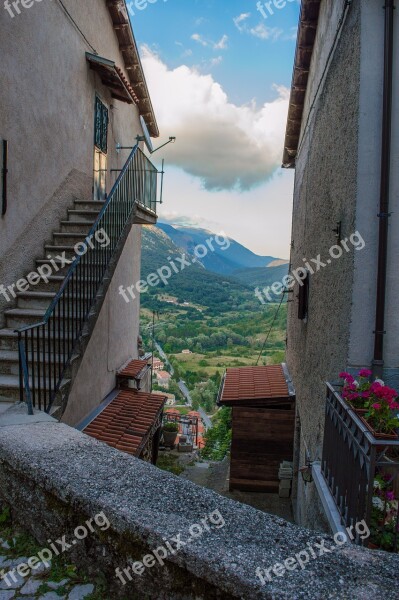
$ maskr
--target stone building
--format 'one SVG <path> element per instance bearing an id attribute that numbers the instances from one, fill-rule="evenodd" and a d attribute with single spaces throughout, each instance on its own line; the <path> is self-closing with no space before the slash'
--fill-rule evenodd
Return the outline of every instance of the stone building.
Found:
<path id="1" fill-rule="evenodd" d="M 9 3 L 0 12 L 0 50 L 2 55 L 0 97 L 0 162 L 2 169 L 0 235 L 0 405 L 27 398 L 38 408 L 45 409 L 74 427 L 115 390 L 118 371 L 130 361 L 139 357 L 139 296 L 124 301 L 118 290 L 140 280 L 141 244 L 141 225 L 156 223 L 156 189 L 158 172 L 141 150 L 144 136 L 158 137 L 159 133 L 144 74 L 125 3 L 118 0 L 86 0 L 65 2 Z"/>
<path id="2" fill-rule="evenodd" d="M 399 112 L 392 108 L 399 105 L 399 22 L 391 1 L 354 0 L 349 2 L 302 0 L 300 20 L 283 160 L 285 168 L 295 168 L 291 267 L 301 281 L 288 291 L 287 363 L 296 390 L 297 406 L 295 469 L 321 462 L 325 422 L 326 381 L 337 382 L 340 371 L 369 367 L 392 386 L 399 385 L 399 323 L 395 300 L 399 292 L 397 261 L 399 246 Z M 328 511 L 313 468 L 314 482 L 306 484 L 299 474 L 294 500 L 297 522 L 314 528 L 327 527 Z"/>

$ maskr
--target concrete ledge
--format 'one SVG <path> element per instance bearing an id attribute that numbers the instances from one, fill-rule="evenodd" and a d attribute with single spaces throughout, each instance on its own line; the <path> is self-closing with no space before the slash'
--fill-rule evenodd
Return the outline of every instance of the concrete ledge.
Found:
<path id="1" fill-rule="evenodd" d="M 63 424 L 48 422 L 29 425 L 3 426 L 0 433 L 0 499 L 12 507 L 13 515 L 46 547 L 48 539 L 65 535 L 70 539 L 76 527 L 103 511 L 111 524 L 107 531 L 96 531 L 67 551 L 76 562 L 84 562 L 90 571 L 104 571 L 111 582 L 115 580 L 115 598 L 187 599 L 242 598 L 246 600 L 260 598 L 277 600 L 344 598 L 369 599 L 394 597 L 396 593 L 399 556 L 370 551 L 351 545 L 338 547 L 332 552 L 309 562 L 304 570 L 285 571 L 284 577 L 273 575 L 272 581 L 262 585 L 256 574 L 257 567 L 267 569 L 324 540 L 327 546 L 335 545 L 331 537 L 319 535 L 225 498 L 104 445 Z M 179 534 L 187 541 L 189 528 L 216 510 L 220 512 L 225 521 L 224 528 L 214 528 L 166 559 L 164 566 L 152 566 L 124 587 L 115 576 L 115 567 L 123 568 L 147 554 Z"/>
<path id="2" fill-rule="evenodd" d="M 346 531 L 342 524 L 340 515 L 332 495 L 321 472 L 321 467 L 320 463 L 312 463 L 312 473 L 314 482 L 327 519 L 333 533 L 344 532 Z"/>

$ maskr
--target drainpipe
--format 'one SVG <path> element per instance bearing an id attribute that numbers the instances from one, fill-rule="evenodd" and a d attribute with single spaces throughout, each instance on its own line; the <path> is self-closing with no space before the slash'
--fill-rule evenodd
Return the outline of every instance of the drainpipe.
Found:
<path id="1" fill-rule="evenodd" d="M 381 173 L 379 227 L 378 268 L 375 331 L 373 370 L 375 375 L 381 377 L 383 372 L 384 362 L 385 309 L 386 299 L 387 266 L 388 250 L 389 208 L 391 163 L 392 112 L 393 80 L 394 40 L 394 0 L 386 0 L 385 8 L 384 73 L 383 110 L 382 137 Z"/>

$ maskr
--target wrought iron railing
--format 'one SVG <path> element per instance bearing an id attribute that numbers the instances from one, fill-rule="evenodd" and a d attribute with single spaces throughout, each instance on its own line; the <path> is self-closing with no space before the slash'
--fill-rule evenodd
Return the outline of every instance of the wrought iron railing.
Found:
<path id="1" fill-rule="evenodd" d="M 58 292 L 46 312 L 42 322 L 18 329 L 20 400 L 24 401 L 26 390 L 30 390 L 32 406 L 49 412 L 59 390 L 73 353 L 108 267 L 118 245 L 126 230 L 132 223 L 132 213 L 139 204 L 156 215 L 157 189 L 157 169 L 136 145 L 117 179 L 96 220 L 84 241 L 79 244 L 78 251 L 72 258 L 72 263 Z"/>
<path id="2" fill-rule="evenodd" d="M 399 439 L 379 439 L 374 436 L 356 412 L 344 401 L 340 394 L 340 387 L 327 384 L 327 392 L 326 413 L 323 451 L 321 469 L 341 516 L 343 524 L 348 527 L 365 520 L 372 533 L 371 541 L 387 550 L 398 551 L 399 545 L 399 518 L 398 511 L 399 489 Z"/>

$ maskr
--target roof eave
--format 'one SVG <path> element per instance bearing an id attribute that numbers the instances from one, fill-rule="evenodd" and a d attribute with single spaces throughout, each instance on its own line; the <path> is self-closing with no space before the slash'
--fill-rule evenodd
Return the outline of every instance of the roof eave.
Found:
<path id="1" fill-rule="evenodd" d="M 118 40 L 120 50 L 124 60 L 126 70 L 128 74 L 129 80 L 137 99 L 137 106 L 146 123 L 152 137 L 156 138 L 159 137 L 159 130 L 144 73 L 136 42 L 133 33 L 125 0 L 106 0 L 107 7 L 109 11 Z"/>
<path id="2" fill-rule="evenodd" d="M 295 168 L 295 161 L 299 145 L 306 94 L 308 86 L 309 73 L 314 47 L 319 17 L 321 0 L 302 0 L 294 65 L 289 105 L 282 168 Z"/>

